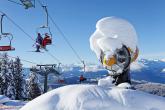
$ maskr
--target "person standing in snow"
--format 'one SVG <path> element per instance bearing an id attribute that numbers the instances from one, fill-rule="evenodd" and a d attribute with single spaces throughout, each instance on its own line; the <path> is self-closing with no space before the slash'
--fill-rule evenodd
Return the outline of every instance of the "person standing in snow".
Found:
<path id="1" fill-rule="evenodd" d="M 132 25 L 127 21 L 120 18 L 114 17 L 105 17 L 97 22 L 96 26 L 96 30 L 90 38 L 90 43 L 91 49 L 95 52 L 97 57 L 105 68 L 106 69 L 108 70 L 110 76 L 114 79 L 113 82 L 116 85 L 118 85 L 122 83 L 127 83 L 131 84 L 130 71 L 130 64 L 137 59 L 139 50 L 138 51 L 137 42 L 137 37 L 136 32 Z"/>

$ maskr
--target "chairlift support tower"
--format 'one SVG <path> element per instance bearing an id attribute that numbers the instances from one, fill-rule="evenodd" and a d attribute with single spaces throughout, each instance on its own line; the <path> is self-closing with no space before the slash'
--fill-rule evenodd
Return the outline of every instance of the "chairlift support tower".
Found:
<path id="1" fill-rule="evenodd" d="M 46 93 L 48 89 L 48 84 L 47 86 L 48 82 L 48 76 L 51 72 L 52 73 L 56 75 L 60 75 L 60 73 L 55 69 L 56 65 L 57 64 L 47 64 L 43 65 L 37 65 L 35 66 L 39 67 L 39 71 L 38 69 L 36 70 L 32 70 L 30 71 L 36 72 L 36 73 L 41 75 L 44 76 L 44 93 Z"/>

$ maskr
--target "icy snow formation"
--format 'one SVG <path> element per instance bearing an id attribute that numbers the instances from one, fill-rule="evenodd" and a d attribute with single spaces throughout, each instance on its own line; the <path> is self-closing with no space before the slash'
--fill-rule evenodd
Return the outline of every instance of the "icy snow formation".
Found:
<path id="1" fill-rule="evenodd" d="M 127 89 L 122 88 L 123 84 L 121 87 L 109 87 L 94 85 L 83 85 L 79 84 L 81 85 L 71 85 L 62 87 L 51 91 L 35 99 L 28 103 L 22 108 L 19 110 L 164 110 L 165 98 L 153 95 L 138 91 Z"/>
<path id="2" fill-rule="evenodd" d="M 98 60 L 100 57 L 101 50 L 106 53 L 106 57 L 109 58 L 113 55 L 115 50 L 120 48 L 123 46 L 121 45 L 126 45 L 128 47 L 134 52 L 135 52 L 137 45 L 137 35 L 135 30 L 133 26 L 127 21 L 120 18 L 114 17 L 105 17 L 97 22 L 96 26 L 96 30 L 90 38 L 90 46 L 92 50 L 96 53 Z"/>

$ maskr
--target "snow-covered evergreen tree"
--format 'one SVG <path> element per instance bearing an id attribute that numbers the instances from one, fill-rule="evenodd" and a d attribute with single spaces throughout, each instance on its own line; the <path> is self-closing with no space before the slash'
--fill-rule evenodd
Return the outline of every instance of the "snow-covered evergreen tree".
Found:
<path id="1" fill-rule="evenodd" d="M 15 61 L 11 60 L 9 60 L 7 53 L 2 53 L 4 54 L 0 54 L 0 94 L 10 97 L 12 99 L 20 100 L 24 98 L 24 90 L 25 82 L 23 76 L 23 71 L 21 70 L 23 70 L 21 62 L 19 58 L 16 58 Z"/>
<path id="2" fill-rule="evenodd" d="M 21 70 L 23 70 L 21 62 L 19 58 L 16 58 L 14 62 L 14 66 L 13 79 L 15 91 L 15 98 L 16 100 L 20 100 L 24 98 L 24 88 L 25 82 L 23 78 L 23 71 Z"/>
<path id="3" fill-rule="evenodd" d="M 6 95 L 7 97 L 7 92 L 9 84 L 11 80 L 11 78 L 9 74 L 9 70 L 8 72 L 9 68 L 9 64 L 7 63 L 9 63 L 9 59 L 8 58 L 7 53 L 5 53 L 1 55 L 1 59 L 0 63 L 1 61 L 0 66 L 0 94 Z"/>
<path id="4" fill-rule="evenodd" d="M 42 91 L 41 93 L 41 89 L 39 83 L 38 77 L 36 73 L 32 71 L 31 71 L 27 85 L 28 86 L 27 89 L 28 87 L 27 93 L 28 91 L 28 97 L 30 100 L 35 98 L 41 95 Z M 34 69 L 35 69 L 35 67 L 31 67 Z"/>
<path id="5" fill-rule="evenodd" d="M 11 79 L 11 80 L 8 86 L 8 91 L 7 89 L 8 93 L 7 91 L 7 96 L 11 98 L 11 99 L 15 99 L 16 94 L 15 91 L 16 91 L 15 88 L 14 75 L 15 74 L 14 71 L 15 73 L 14 68 L 14 62 L 12 59 L 9 64 L 9 75 Z"/>

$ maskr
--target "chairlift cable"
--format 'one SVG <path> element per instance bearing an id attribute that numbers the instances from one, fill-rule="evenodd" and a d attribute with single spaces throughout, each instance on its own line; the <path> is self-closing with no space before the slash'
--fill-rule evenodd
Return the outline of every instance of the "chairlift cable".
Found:
<path id="1" fill-rule="evenodd" d="M 6 18 L 9 20 L 17 27 L 26 35 L 32 40 L 35 41 L 35 39 L 30 35 L 26 32 L 25 33 L 24 29 L 15 22 L 8 16 L 6 14 Z"/>
<path id="2" fill-rule="evenodd" d="M 53 55 L 49 52 L 47 50 L 48 55 L 50 56 L 59 63 L 61 63 L 59 59 L 58 59 Z"/>
<path id="3" fill-rule="evenodd" d="M 32 40 L 35 41 L 35 38 L 34 40 L 32 36 L 31 36 L 26 32 L 25 31 L 25 30 L 14 21 L 8 16 L 6 14 L 6 18 L 9 20 L 17 27 L 27 36 Z M 46 52 L 55 60 L 58 62 L 60 62 L 60 60 L 59 60 L 53 55 L 51 53 L 47 51 L 44 52 Z M 0 13 L 3 13 L 4 14 L 1 10 Z"/>
<path id="4" fill-rule="evenodd" d="M 24 5 L 18 2 L 16 2 L 12 0 L 6 0 L 8 1 L 18 5 Z"/>
<path id="5" fill-rule="evenodd" d="M 80 56 L 77 52 L 73 47 L 63 32 L 55 22 L 49 14 L 49 17 L 50 19 L 57 29 L 61 34 L 63 38 L 66 42 L 68 45 L 72 50 L 76 56 L 81 62 L 82 60 Z"/>
<path id="6" fill-rule="evenodd" d="M 76 56 L 80 61 L 80 62 L 84 62 L 83 61 L 78 53 L 73 47 L 69 41 L 66 36 L 57 24 L 56 22 L 55 24 L 55 22 L 51 16 L 50 15 L 49 13 L 48 16 L 57 29 L 60 33 L 65 41 L 71 49 Z M 38 0 L 37 0 L 41 7 L 45 6 L 40 2 L 42 1 Z"/>
<path id="7" fill-rule="evenodd" d="M 22 60 L 21 61 L 33 64 L 37 65 L 37 63 L 30 61 L 20 58 L 18 59 Z M 8 57 L 13 58 L 18 58 L 18 57 L 11 56 L 7 55 Z M 2 59 L 1 57 L 0 59 Z"/>

